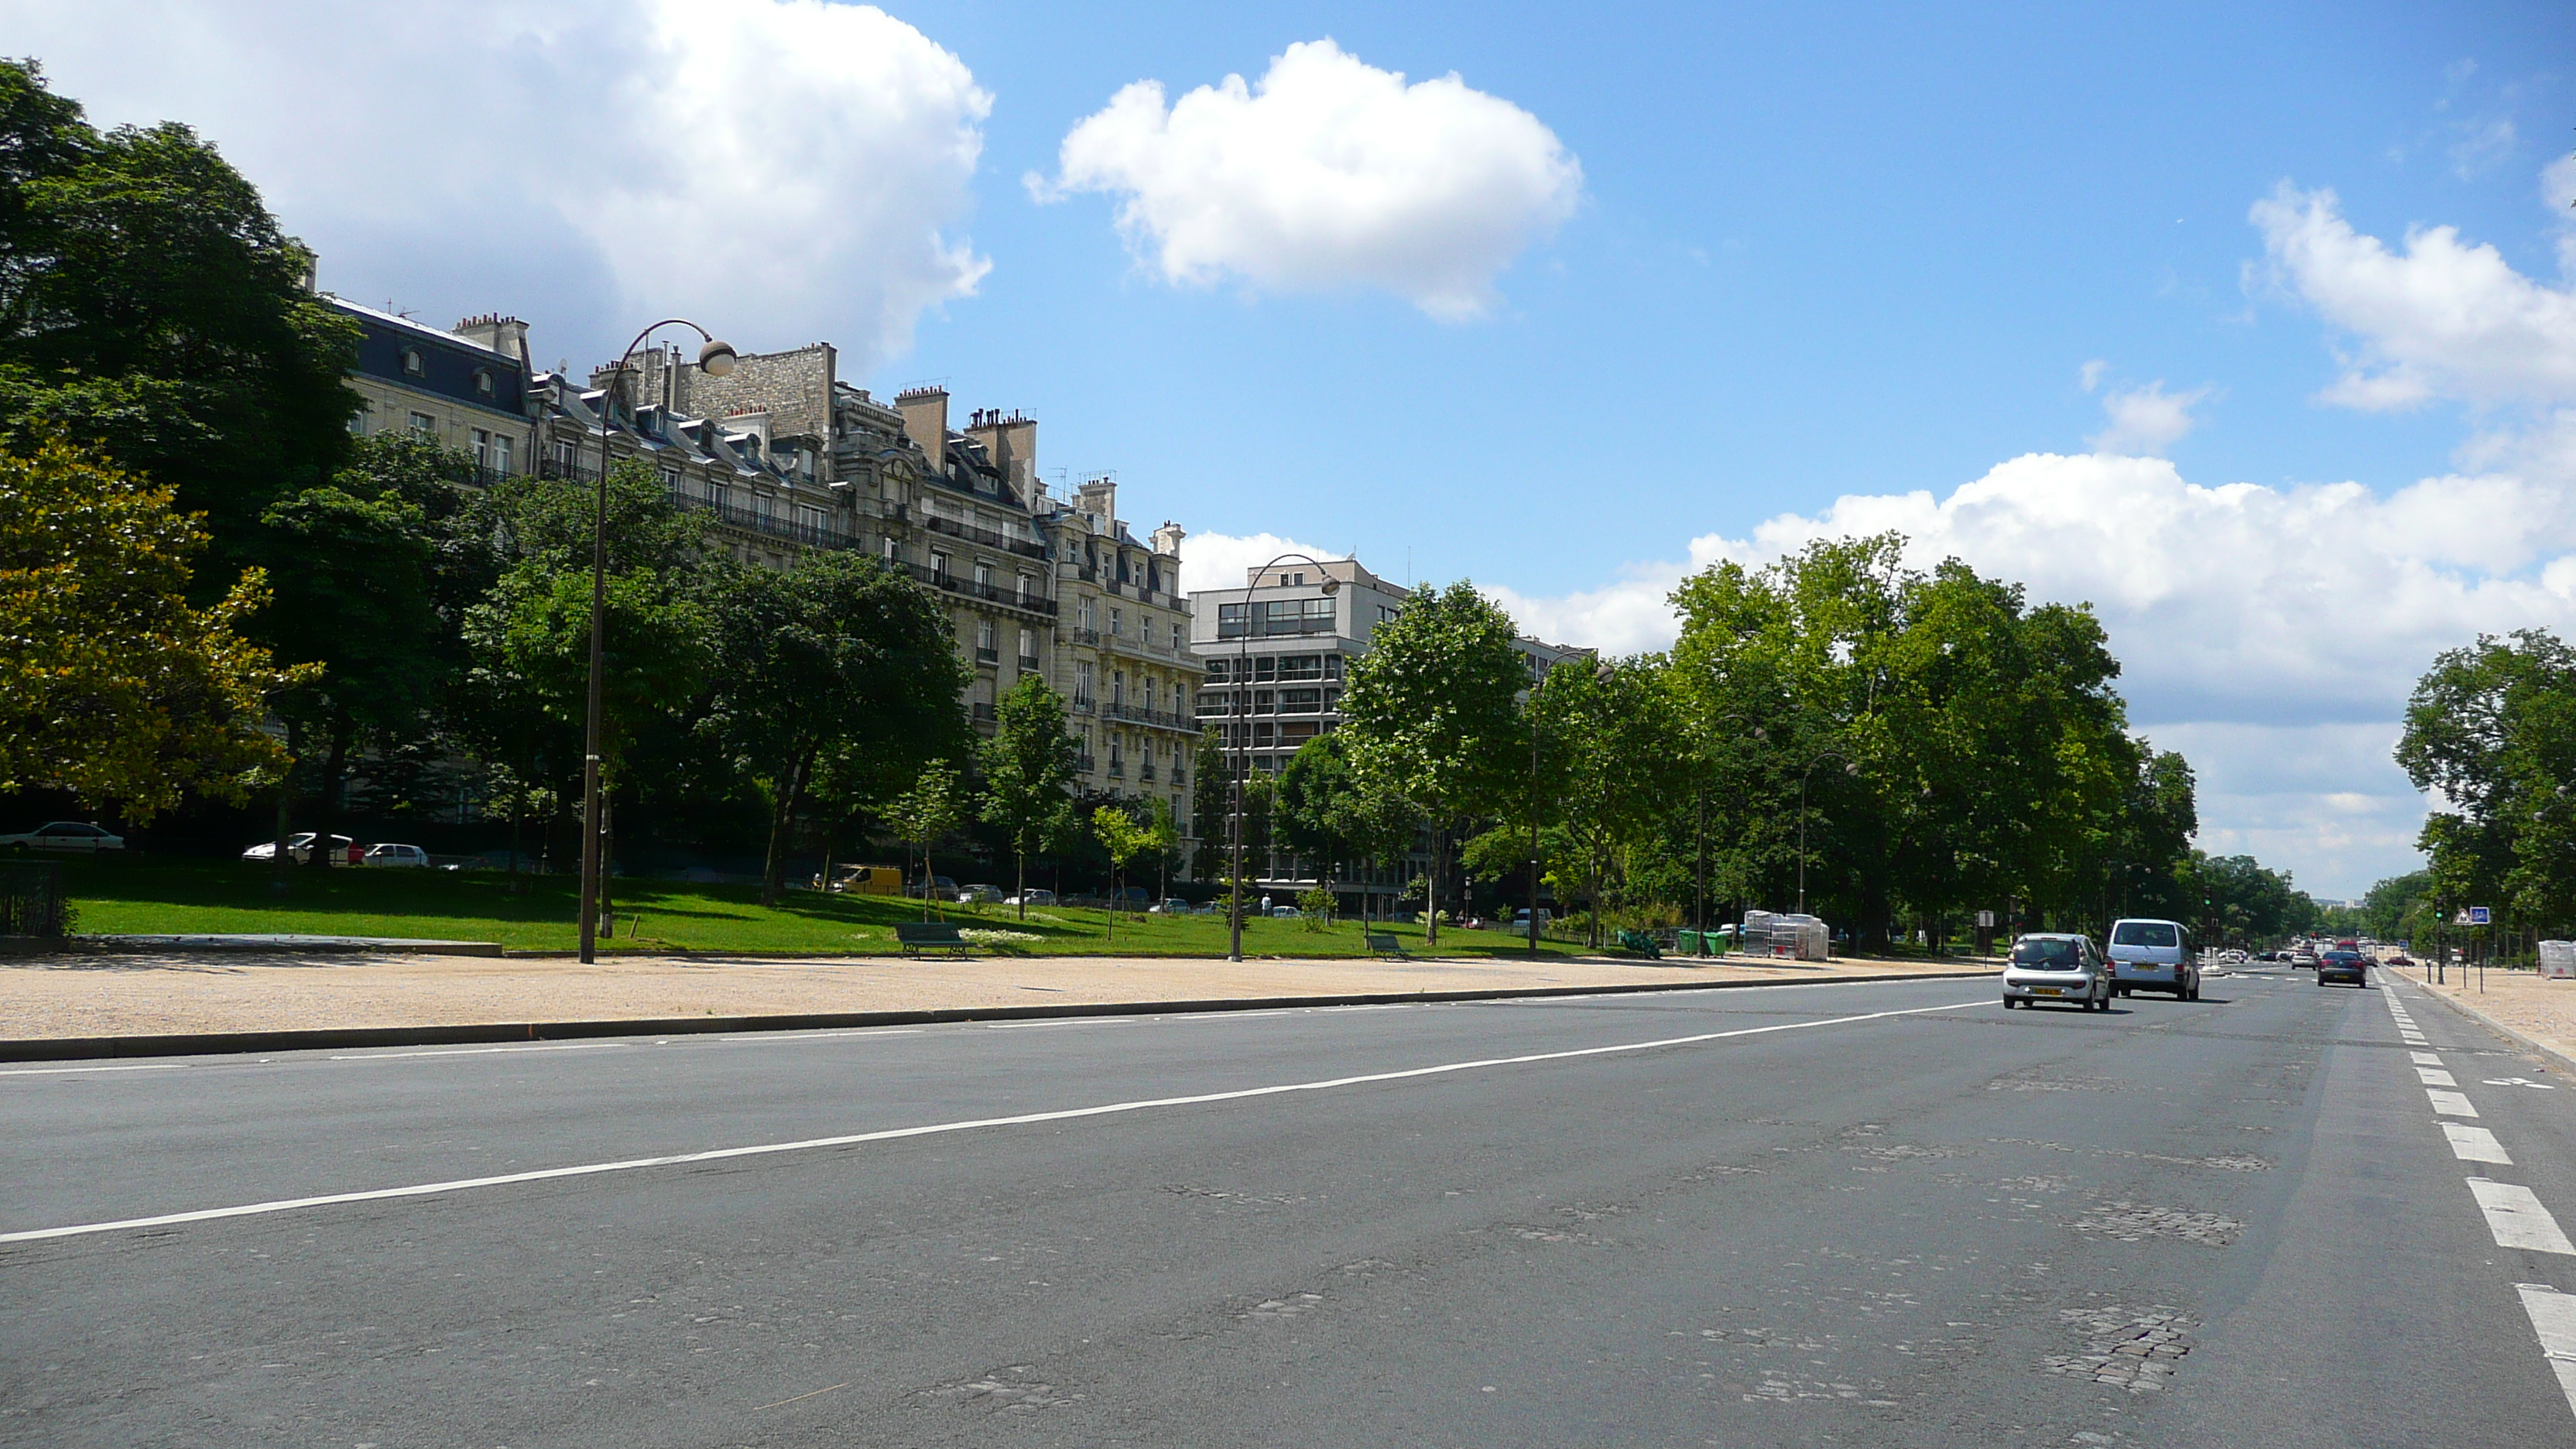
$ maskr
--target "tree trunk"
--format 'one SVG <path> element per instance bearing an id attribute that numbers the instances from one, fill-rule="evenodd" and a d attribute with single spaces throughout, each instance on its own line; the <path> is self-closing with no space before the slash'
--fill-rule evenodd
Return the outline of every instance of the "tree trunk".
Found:
<path id="1" fill-rule="evenodd" d="M 1015 851 L 1016 870 L 1015 879 L 1015 898 L 1018 903 L 1017 919 L 1025 923 L 1027 916 L 1025 850 Z"/>
<path id="2" fill-rule="evenodd" d="M 790 762 L 781 777 L 780 786 L 772 802 L 772 817 L 763 876 L 761 902 L 764 907 L 776 907 L 781 892 L 787 838 L 795 812 L 800 802 L 802 783 L 807 766 L 804 760 Z"/>

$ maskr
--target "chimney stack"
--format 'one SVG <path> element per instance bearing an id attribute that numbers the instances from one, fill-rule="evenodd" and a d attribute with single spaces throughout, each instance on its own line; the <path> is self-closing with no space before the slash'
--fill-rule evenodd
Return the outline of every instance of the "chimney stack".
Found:
<path id="1" fill-rule="evenodd" d="M 945 477 L 947 470 L 946 438 L 949 395 L 943 387 L 923 386 L 903 390 L 897 397 L 897 407 L 903 417 L 905 436 L 921 448 L 932 475 Z"/>

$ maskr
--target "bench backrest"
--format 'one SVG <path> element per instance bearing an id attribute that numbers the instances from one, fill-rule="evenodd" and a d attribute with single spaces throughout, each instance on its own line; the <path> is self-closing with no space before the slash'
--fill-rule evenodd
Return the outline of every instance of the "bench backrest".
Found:
<path id="1" fill-rule="evenodd" d="M 1399 949 L 1398 937 L 1391 933 L 1368 932 L 1366 936 L 1367 948 L 1374 950 Z"/>
<path id="2" fill-rule="evenodd" d="M 905 943 L 943 944 L 962 941 L 961 928 L 953 923 L 896 923 L 897 941 Z"/>

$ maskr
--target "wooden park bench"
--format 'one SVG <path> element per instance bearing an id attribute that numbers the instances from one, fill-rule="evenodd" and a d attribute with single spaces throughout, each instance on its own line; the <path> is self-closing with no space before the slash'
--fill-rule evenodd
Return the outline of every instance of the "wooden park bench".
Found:
<path id="1" fill-rule="evenodd" d="M 1398 937 L 1391 932 L 1366 931 L 1365 944 L 1367 950 L 1383 957 L 1405 958 L 1407 954 Z"/>
<path id="2" fill-rule="evenodd" d="M 900 922 L 895 924 L 896 941 L 908 955 L 917 957 L 924 948 L 943 947 L 962 957 L 968 946 L 957 924 L 950 922 Z"/>

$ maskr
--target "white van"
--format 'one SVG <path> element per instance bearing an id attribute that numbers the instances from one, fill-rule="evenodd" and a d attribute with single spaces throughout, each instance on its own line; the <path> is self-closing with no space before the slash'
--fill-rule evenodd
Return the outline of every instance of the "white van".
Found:
<path id="1" fill-rule="evenodd" d="M 2112 965 L 2115 992 L 2123 997 L 2140 990 L 2171 992 L 2178 1000 L 2198 1000 L 2201 976 L 2193 958 L 2192 938 L 2186 926 L 2170 920 L 2136 918 L 2116 921 L 2112 926 L 2106 953 Z"/>

